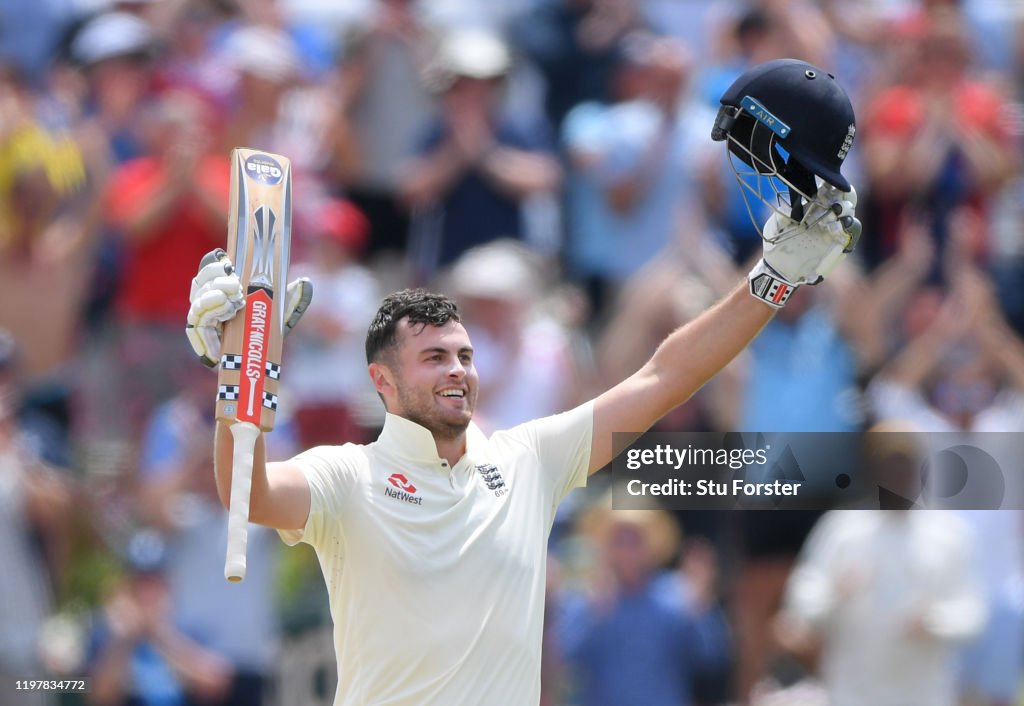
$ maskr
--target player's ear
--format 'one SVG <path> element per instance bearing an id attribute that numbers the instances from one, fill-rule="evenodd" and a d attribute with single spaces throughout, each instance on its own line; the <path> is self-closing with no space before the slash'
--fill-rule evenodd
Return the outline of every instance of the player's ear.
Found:
<path id="1" fill-rule="evenodd" d="M 374 362 L 369 364 L 368 368 L 368 372 L 377 392 L 382 398 L 386 398 L 395 391 L 394 378 L 392 372 L 385 363 Z"/>

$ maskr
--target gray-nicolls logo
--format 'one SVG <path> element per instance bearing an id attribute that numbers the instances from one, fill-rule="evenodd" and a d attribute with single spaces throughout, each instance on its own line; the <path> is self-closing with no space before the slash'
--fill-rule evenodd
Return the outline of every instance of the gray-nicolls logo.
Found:
<path id="1" fill-rule="evenodd" d="M 476 469 L 489 489 L 494 491 L 496 497 L 500 497 L 506 493 L 508 489 L 501 474 L 496 465 L 492 464 L 478 464 Z"/>

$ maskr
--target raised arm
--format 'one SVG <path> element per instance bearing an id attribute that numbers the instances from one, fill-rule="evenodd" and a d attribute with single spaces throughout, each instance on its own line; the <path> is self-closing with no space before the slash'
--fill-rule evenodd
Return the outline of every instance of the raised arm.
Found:
<path id="1" fill-rule="evenodd" d="M 207 365 L 215 365 L 220 359 L 220 339 L 223 323 L 234 317 L 243 306 L 244 297 L 239 279 L 224 251 L 217 250 L 204 257 L 199 271 L 192 284 L 186 333 L 196 355 Z M 308 517 L 311 499 L 308 483 L 299 466 L 293 461 L 267 463 L 264 439 L 262 433 L 257 439 L 254 452 L 249 521 L 283 530 L 303 529 Z M 232 470 L 233 436 L 228 425 L 218 421 L 216 426 L 214 464 L 218 495 L 225 508 L 229 507 Z M 312 297 L 312 286 L 308 279 L 298 279 L 288 285 L 285 297 L 285 336 L 301 318 Z"/>
<path id="2" fill-rule="evenodd" d="M 741 351 L 773 316 L 775 309 L 751 297 L 744 285 L 736 287 L 727 297 L 692 321 L 673 332 L 663 341 L 649 361 L 636 373 L 598 397 L 595 403 L 593 441 L 590 468 L 591 474 L 608 464 L 612 458 L 612 432 L 644 432 L 671 410 L 687 400 Z"/>
<path id="3" fill-rule="evenodd" d="M 305 476 L 294 461 L 266 462 L 265 439 L 261 433 L 257 440 L 254 458 L 249 518 L 251 522 L 282 530 L 302 529 L 305 525 L 310 509 L 311 499 L 309 486 Z M 228 510 L 231 487 L 233 440 L 228 424 L 217 421 L 215 436 L 215 457 L 214 468 L 219 498 L 224 507 Z"/>
<path id="4" fill-rule="evenodd" d="M 671 409 L 681 404 L 731 361 L 771 319 L 773 309 L 782 308 L 798 286 L 821 282 L 857 244 L 862 226 L 855 216 L 856 192 L 839 170 L 852 145 L 856 129 L 852 103 L 832 75 L 801 60 L 779 59 L 755 66 L 736 79 L 720 98 L 721 106 L 711 133 L 711 140 L 725 143 L 730 152 L 730 163 L 753 220 L 751 201 L 760 201 L 773 211 L 761 230 L 764 255 L 748 275 L 747 292 L 734 288 L 722 301 L 667 337 L 640 370 L 596 399 L 589 470 L 592 474 L 613 459 L 613 432 L 643 433 Z"/>
<path id="5" fill-rule="evenodd" d="M 608 464 L 613 458 L 612 432 L 644 432 L 669 411 L 687 400 L 747 346 L 798 286 L 810 282 L 816 282 L 829 273 L 852 248 L 860 231 L 860 223 L 852 216 L 857 197 L 825 184 L 807 207 L 805 217 L 799 223 L 775 212 L 763 228 L 766 238 L 763 257 L 752 270 L 745 285 L 737 287 L 721 301 L 669 335 L 660 345 L 649 361 L 630 377 L 599 396 L 595 402 L 593 437 L 589 472 L 593 473 Z"/>

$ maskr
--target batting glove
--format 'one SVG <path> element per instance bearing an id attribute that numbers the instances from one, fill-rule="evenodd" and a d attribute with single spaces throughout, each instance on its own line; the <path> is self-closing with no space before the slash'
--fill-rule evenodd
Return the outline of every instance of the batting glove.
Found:
<path id="1" fill-rule="evenodd" d="M 764 246 L 762 258 L 748 275 L 750 294 L 775 308 L 781 308 L 800 284 L 818 284 L 855 248 L 861 233 L 862 225 L 854 215 L 857 199 L 856 191 L 843 192 L 825 183 L 818 191 L 816 198 L 806 206 L 804 218 L 799 223 L 778 212 L 773 213 L 766 222 L 763 231 Z"/>
<path id="2" fill-rule="evenodd" d="M 219 364 L 221 356 L 221 339 L 224 323 L 230 320 L 244 307 L 245 299 L 240 280 L 226 252 L 217 248 L 203 257 L 198 273 L 192 282 L 190 296 L 190 307 L 187 318 L 186 335 L 194 351 L 204 365 L 213 368 Z M 286 287 L 284 336 L 288 335 L 301 318 L 311 302 L 313 291 L 312 282 L 307 278 L 298 278 Z"/>

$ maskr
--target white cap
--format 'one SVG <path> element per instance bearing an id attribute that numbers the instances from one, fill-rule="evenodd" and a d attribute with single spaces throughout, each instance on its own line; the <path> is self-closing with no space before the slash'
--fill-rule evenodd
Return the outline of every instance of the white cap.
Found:
<path id="1" fill-rule="evenodd" d="M 492 32 L 480 29 L 461 29 L 453 31 L 442 40 L 437 59 L 439 68 L 450 75 L 481 79 L 497 78 L 505 74 L 511 67 L 512 59 L 508 45 L 500 36 Z"/>
<path id="2" fill-rule="evenodd" d="M 228 61 L 239 71 L 272 81 L 283 81 L 293 77 L 299 73 L 300 61 L 294 42 L 287 33 L 271 27 L 251 25 L 239 29 L 230 35 L 222 53 Z"/>
<path id="3" fill-rule="evenodd" d="M 121 12 L 107 12 L 89 20 L 77 34 L 71 45 L 71 56 L 80 63 L 87 65 L 115 57 L 141 53 L 152 49 L 154 36 L 151 28 L 144 20 L 132 14 Z"/>
<path id="4" fill-rule="evenodd" d="M 533 254 L 517 241 L 503 239 L 470 249 L 455 263 L 449 275 L 452 289 L 456 297 L 508 300 L 524 300 L 535 296 L 541 281 Z"/>

